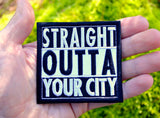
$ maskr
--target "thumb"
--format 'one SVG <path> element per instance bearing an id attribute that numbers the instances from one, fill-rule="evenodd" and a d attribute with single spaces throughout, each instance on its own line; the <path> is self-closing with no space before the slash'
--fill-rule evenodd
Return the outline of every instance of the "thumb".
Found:
<path id="1" fill-rule="evenodd" d="M 24 41 L 28 36 L 32 30 L 35 20 L 34 12 L 33 9 L 28 1 L 29 0 L 18 0 L 17 4 L 17 9 L 15 14 L 11 20 L 5 28 L 0 32 L 3 38 L 0 42 L 5 42 L 3 43 L 9 42 L 13 42 L 18 44 L 22 44 Z"/>

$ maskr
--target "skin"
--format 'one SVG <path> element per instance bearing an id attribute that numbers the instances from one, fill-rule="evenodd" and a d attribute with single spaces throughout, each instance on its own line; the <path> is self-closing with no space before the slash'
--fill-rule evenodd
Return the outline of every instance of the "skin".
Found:
<path id="1" fill-rule="evenodd" d="M 22 46 L 22 44 L 26 38 L 27 38 L 31 31 L 35 21 L 33 9 L 32 8 L 27 0 L 18 0 L 18 7 L 16 13 L 12 19 L 6 27 L 0 33 L 0 118 L 65 118 L 73 118 L 78 117 L 85 112 L 92 109 L 104 106 L 111 105 L 106 103 L 74 103 L 66 104 L 68 103 L 60 104 L 53 104 L 37 105 L 36 102 L 36 50 L 36 42 Z M 150 54 L 144 55 L 131 60 L 125 61 L 122 64 L 122 70 L 123 80 L 129 79 L 127 82 L 123 83 L 123 95 L 125 99 L 136 96 L 146 91 L 152 86 L 153 82 L 153 78 L 148 74 L 160 70 L 160 52 L 155 52 Z M 140 16 L 125 18 L 121 20 L 122 34 L 122 57 L 124 58 L 151 50 L 160 47 L 160 32 L 154 29 L 148 29 L 148 21 L 144 18 Z"/>

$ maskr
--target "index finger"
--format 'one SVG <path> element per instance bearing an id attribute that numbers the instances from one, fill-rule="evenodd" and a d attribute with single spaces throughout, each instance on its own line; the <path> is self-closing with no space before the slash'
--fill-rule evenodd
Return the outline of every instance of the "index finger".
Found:
<path id="1" fill-rule="evenodd" d="M 143 17 L 141 16 L 134 16 L 136 17 L 131 17 L 125 18 L 119 21 L 121 21 L 121 38 L 123 39 L 131 36 L 137 33 L 142 32 L 148 29 L 149 25 L 148 21 Z"/>

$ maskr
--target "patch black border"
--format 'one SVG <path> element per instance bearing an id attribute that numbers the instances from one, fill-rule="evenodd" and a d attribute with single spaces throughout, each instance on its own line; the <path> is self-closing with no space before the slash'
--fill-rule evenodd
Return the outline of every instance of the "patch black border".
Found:
<path id="1" fill-rule="evenodd" d="M 122 82 L 122 62 L 121 57 L 122 59 L 121 44 L 121 30 L 120 21 L 99 21 L 97 22 L 45 22 L 38 22 L 37 25 L 37 75 L 36 73 L 37 79 L 36 83 L 37 87 L 36 89 L 37 93 L 37 104 L 54 103 L 82 103 L 86 102 L 99 103 L 108 103 L 123 102 Z M 118 94 L 116 98 L 111 98 L 113 97 L 107 98 L 101 97 L 97 98 L 89 99 L 81 97 L 79 97 L 75 99 L 69 99 L 71 98 L 63 99 L 53 99 L 55 100 L 49 99 L 45 100 L 41 99 L 41 66 L 42 68 L 41 61 L 41 57 L 42 39 L 41 41 L 42 37 L 41 31 L 42 33 L 42 27 L 57 26 L 84 26 L 86 25 L 90 26 L 95 25 L 116 25 L 117 31 L 117 58 L 118 56 L 117 63 L 117 75 L 118 81 L 117 79 L 118 84 L 116 88 L 118 90 Z"/>

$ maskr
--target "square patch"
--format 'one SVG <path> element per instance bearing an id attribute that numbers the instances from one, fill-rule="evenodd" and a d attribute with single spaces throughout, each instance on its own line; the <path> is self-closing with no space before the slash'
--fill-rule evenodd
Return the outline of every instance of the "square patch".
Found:
<path id="1" fill-rule="evenodd" d="M 37 104 L 46 103 L 59 103 L 88 102 L 123 102 L 122 88 L 121 49 L 121 34 L 120 21 L 107 21 L 105 22 L 83 22 L 61 23 L 37 23 Z"/>

